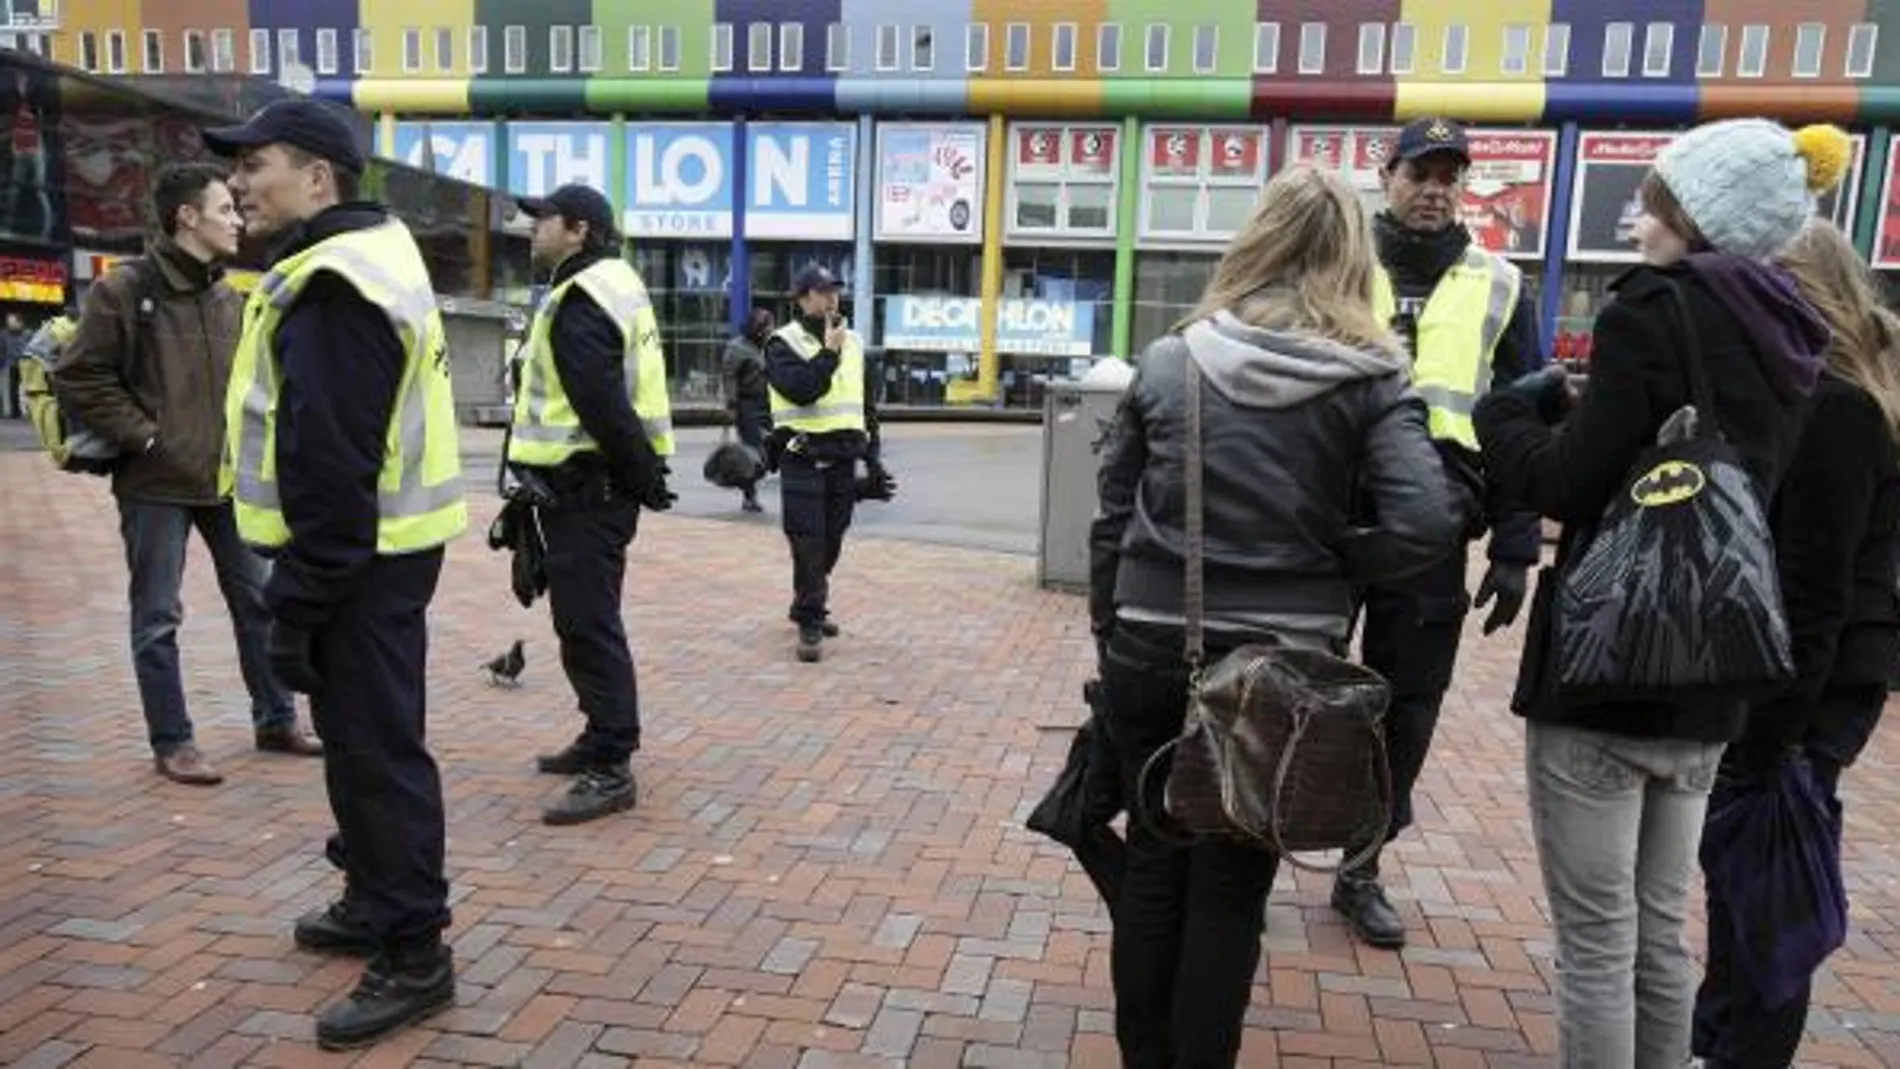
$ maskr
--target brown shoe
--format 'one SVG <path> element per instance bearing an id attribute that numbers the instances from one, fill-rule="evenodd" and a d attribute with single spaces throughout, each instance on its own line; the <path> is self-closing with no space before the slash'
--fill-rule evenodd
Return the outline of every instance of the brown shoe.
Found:
<path id="1" fill-rule="evenodd" d="M 159 774 L 175 782 L 190 785 L 207 786 L 220 784 L 224 779 L 193 744 L 186 744 L 166 754 L 155 756 L 155 765 Z"/>
<path id="2" fill-rule="evenodd" d="M 283 753 L 301 756 L 321 756 L 323 752 L 322 744 L 317 738 L 303 731 L 296 722 L 256 729 L 255 744 L 258 751 Z"/>

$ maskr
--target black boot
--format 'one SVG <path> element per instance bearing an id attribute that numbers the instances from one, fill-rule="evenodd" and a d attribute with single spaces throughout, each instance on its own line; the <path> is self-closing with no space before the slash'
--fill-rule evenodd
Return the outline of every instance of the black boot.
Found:
<path id="1" fill-rule="evenodd" d="M 325 1009 L 317 1020 L 316 1031 L 319 1047 L 333 1051 L 364 1047 L 454 1004 L 455 988 L 451 951 L 438 941 L 406 949 L 395 945 L 371 961 L 354 991 Z"/>
<path id="2" fill-rule="evenodd" d="M 582 823 L 634 808 L 637 801 L 637 785 L 628 763 L 623 761 L 617 764 L 592 766 L 582 771 L 567 793 L 544 809 L 543 822 L 552 825 L 569 825 Z"/>
<path id="3" fill-rule="evenodd" d="M 1349 870 L 1342 870 L 1336 880 L 1331 900 L 1333 908 L 1345 918 L 1359 939 L 1376 948 L 1397 950 L 1405 945 L 1405 929 L 1403 921 L 1388 899 L 1379 881 L 1377 853 L 1370 860 Z"/>
<path id="4" fill-rule="evenodd" d="M 557 775 L 577 775 L 595 762 L 590 752 L 583 746 L 581 740 L 577 739 L 559 752 L 539 755 L 536 759 L 537 769 L 543 773 Z"/>
<path id="5" fill-rule="evenodd" d="M 381 940 L 352 914 L 347 893 L 339 900 L 305 914 L 296 921 L 293 932 L 296 945 L 310 951 L 348 954 L 367 957 L 376 954 L 381 948 Z"/>
<path id="6" fill-rule="evenodd" d="M 797 649 L 797 657 L 800 662 L 815 663 L 822 659 L 822 645 L 824 636 L 821 624 L 801 624 L 799 628 L 799 637 Z"/>

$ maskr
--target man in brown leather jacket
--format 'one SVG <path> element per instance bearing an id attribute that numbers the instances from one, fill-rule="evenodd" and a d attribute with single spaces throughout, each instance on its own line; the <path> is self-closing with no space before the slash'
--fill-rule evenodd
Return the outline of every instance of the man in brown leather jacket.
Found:
<path id="1" fill-rule="evenodd" d="M 238 538 L 231 502 L 219 494 L 218 475 L 224 441 L 223 404 L 239 331 L 242 299 L 221 277 L 220 264 L 236 253 L 243 226 L 219 167 L 185 164 L 162 171 L 155 184 L 154 207 L 162 229 L 142 260 L 118 266 L 91 286 L 82 303 L 78 333 L 55 365 L 54 382 L 65 410 L 115 443 L 121 454 L 112 477 L 130 576 L 131 646 L 139 690 L 158 773 L 180 783 L 211 785 L 222 778 L 197 747 L 183 692 L 176 637 L 183 613 L 180 595 L 189 532 L 195 527 L 208 548 L 236 631 L 240 668 L 251 697 L 257 749 L 309 756 L 321 754 L 321 745 L 298 727 L 292 697 L 271 671 L 267 650 L 269 617 L 261 598 L 267 565 Z"/>

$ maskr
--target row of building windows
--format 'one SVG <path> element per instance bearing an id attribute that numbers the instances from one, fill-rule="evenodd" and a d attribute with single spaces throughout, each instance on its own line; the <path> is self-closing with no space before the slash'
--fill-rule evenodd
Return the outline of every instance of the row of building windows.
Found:
<path id="1" fill-rule="evenodd" d="M 1637 23 L 1617 22 L 1605 25 L 1601 76 L 1667 78 L 1671 73 L 1675 25 L 1659 21 L 1644 25 L 1639 69 L 1635 52 Z M 1418 74 L 1419 27 L 1400 22 L 1359 24 L 1355 70 L 1361 75 Z M 874 67 L 881 72 L 932 72 L 937 66 L 934 28 L 885 24 L 874 27 Z M 746 71 L 800 71 L 805 64 L 804 24 L 754 22 L 746 25 Z M 551 73 L 599 73 L 604 67 L 600 26 L 550 26 L 547 64 Z M 681 68 L 681 27 L 638 25 L 628 29 L 627 65 L 630 72 L 675 72 Z M 184 31 L 184 73 L 228 73 L 236 70 L 235 30 Z M 401 69 L 406 75 L 424 72 L 424 41 L 431 44 L 433 72 L 446 73 L 455 69 L 456 29 L 411 27 L 402 30 Z M 114 29 L 103 34 L 81 32 L 79 63 L 85 70 L 127 74 L 126 32 Z M 1828 27 L 1820 22 L 1797 25 L 1790 74 L 1798 79 L 1821 77 Z M 1772 30 L 1765 24 L 1741 25 L 1733 75 L 1744 78 L 1765 77 Z M 1695 74 L 1702 78 L 1722 78 L 1729 70 L 1729 26 L 1704 23 L 1698 43 Z M 1516 77 L 1531 73 L 1534 26 L 1512 23 L 1504 26 L 1498 73 Z M 1843 74 L 1848 78 L 1867 79 L 1873 72 L 1879 26 L 1864 22 L 1849 27 Z M 1537 69 L 1545 78 L 1568 75 L 1572 28 L 1563 22 L 1544 25 Z M 1298 24 L 1296 68 L 1301 76 L 1324 73 L 1328 52 L 1328 23 Z M 1253 27 L 1253 73 L 1279 73 L 1282 47 L 1281 23 L 1261 22 Z M 1469 26 L 1445 26 L 1437 75 L 1468 74 Z M 1050 68 L 1073 73 L 1078 65 L 1078 24 L 1064 23 L 1049 27 Z M 1145 27 L 1143 66 L 1147 73 L 1170 72 L 1173 28 L 1156 22 Z M 1095 67 L 1099 73 L 1117 73 L 1123 65 L 1123 26 L 1107 22 L 1096 27 Z M 1013 73 L 1030 69 L 1031 25 L 1011 22 L 1003 27 L 1003 69 Z M 990 25 L 972 22 L 964 31 L 964 70 L 975 74 L 990 69 Z M 1192 68 L 1197 75 L 1217 72 L 1220 26 L 1204 25 L 1193 28 Z M 735 26 L 716 22 L 711 29 L 708 60 L 714 73 L 735 70 Z M 506 26 L 503 33 L 503 74 L 528 74 L 527 27 Z M 828 24 L 824 51 L 828 71 L 849 70 L 853 26 Z M 339 30 L 316 29 L 314 68 L 321 76 L 339 73 Z M 489 26 L 466 29 L 466 59 L 472 74 L 489 74 Z M 272 73 L 272 30 L 249 30 L 249 72 L 263 76 Z M 275 30 L 276 60 L 280 72 L 303 64 L 298 29 Z M 165 73 L 164 38 L 156 29 L 142 32 L 142 73 Z M 360 75 L 374 70 L 374 31 L 360 27 L 353 32 L 354 72 Z M 0 34 L 0 47 L 18 47 L 15 34 Z M 35 41 L 44 50 L 45 35 L 25 35 Z"/>

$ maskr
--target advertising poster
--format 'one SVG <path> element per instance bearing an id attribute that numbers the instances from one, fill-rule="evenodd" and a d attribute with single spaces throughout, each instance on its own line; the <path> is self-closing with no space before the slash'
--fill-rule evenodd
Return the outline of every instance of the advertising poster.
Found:
<path id="1" fill-rule="evenodd" d="M 1093 352 L 1095 304 L 1061 300 L 1007 298 L 1002 300 L 998 309 L 997 351 L 1010 354 L 1081 357 Z M 883 297 L 885 317 L 882 343 L 886 349 L 974 353 L 980 350 L 981 302 L 978 298 L 949 296 Z"/>
<path id="2" fill-rule="evenodd" d="M 496 183 L 496 127 L 494 123 L 459 121 L 401 121 L 396 124 L 395 141 L 395 158 L 407 165 L 475 184 L 493 187 Z"/>
<path id="3" fill-rule="evenodd" d="M 1900 145 L 1890 144 L 1882 185 L 1881 212 L 1871 259 L 1872 266 L 1881 269 L 1900 268 L 1900 189 L 1897 185 L 1894 152 Z M 1900 140 L 1900 134 L 1895 134 L 1895 138 Z"/>
<path id="4" fill-rule="evenodd" d="M 1634 263 L 1640 259 L 1633 245 L 1633 227 L 1641 211 L 1639 189 L 1657 154 L 1674 139 L 1674 133 L 1587 131 L 1580 134 L 1568 253 L 1574 259 L 1587 262 Z M 1854 134 L 1852 163 L 1840 186 L 1817 201 L 1817 212 L 1851 231 L 1857 190 L 1864 165 L 1866 135 Z"/>
<path id="5" fill-rule="evenodd" d="M 0 255 L 0 301 L 58 305 L 63 302 L 67 276 L 64 263 L 58 260 L 9 255 Z"/>
<path id="6" fill-rule="evenodd" d="M 1511 259 L 1539 259 L 1544 255 L 1558 135 L 1553 131 L 1468 128 L 1472 161 L 1459 214 L 1481 246 Z M 1395 126 L 1295 126 L 1289 132 L 1289 164 L 1308 163 L 1341 173 L 1353 185 L 1370 212 L 1385 209 L 1381 176 L 1399 128 Z"/>
<path id="7" fill-rule="evenodd" d="M 1102 124 L 1015 123 L 1008 128 L 1011 148 L 1006 196 L 1005 234 L 1013 239 L 1078 238 L 1097 240 L 1112 238 L 1115 231 L 1115 203 L 1119 182 L 1120 128 Z"/>
<path id="8" fill-rule="evenodd" d="M 876 240 L 927 243 L 977 244 L 981 241 L 986 130 L 981 123 L 882 123 L 877 127 L 878 181 L 875 236 Z"/>

